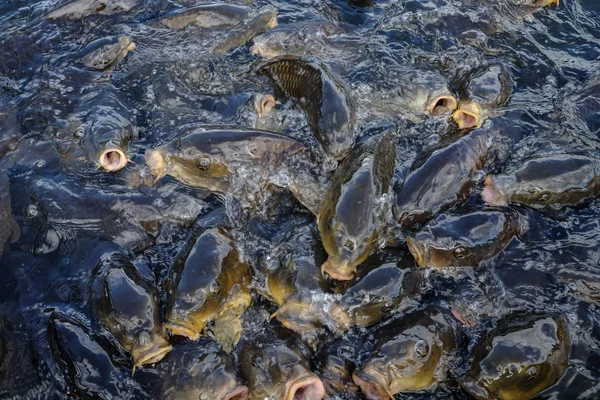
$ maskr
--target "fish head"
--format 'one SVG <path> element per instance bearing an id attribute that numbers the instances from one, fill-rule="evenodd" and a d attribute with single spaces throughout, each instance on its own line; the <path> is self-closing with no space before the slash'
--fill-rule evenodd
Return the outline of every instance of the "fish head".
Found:
<path id="1" fill-rule="evenodd" d="M 500 210 L 487 210 L 483 209 L 467 213 L 455 214 L 443 214 L 430 222 L 414 235 L 406 237 L 409 250 L 414 257 L 418 265 L 422 267 L 462 267 L 466 266 L 477 267 L 481 261 L 492 257 L 500 252 L 506 243 L 510 232 L 513 227 L 509 220 L 509 215 L 504 213 Z"/>
<path id="2" fill-rule="evenodd" d="M 531 398 L 556 383 L 565 373 L 569 358 L 570 342 L 564 319 L 559 316 L 541 315 L 505 319 L 498 327 L 487 334 L 473 350 L 473 361 L 464 378 L 459 379 L 460 385 L 468 392 L 478 399 L 518 399 Z"/>
<path id="3" fill-rule="evenodd" d="M 366 393 L 372 393 L 371 399 L 387 398 L 385 394 L 391 399 L 395 393 L 423 390 L 429 388 L 437 382 L 435 375 L 442 357 L 442 342 L 426 327 L 422 326 L 406 330 L 404 334 L 398 335 L 380 347 L 376 354 L 371 357 L 354 375 L 354 382 Z"/>
<path id="4" fill-rule="evenodd" d="M 150 331 L 141 331 L 136 336 L 132 344 L 130 352 L 133 360 L 134 368 L 140 367 L 144 365 L 151 365 L 156 363 L 163 359 L 172 349 L 172 347 L 162 335 L 162 331 L 161 333 Z"/>
<path id="5" fill-rule="evenodd" d="M 87 48 L 86 47 L 87 53 L 81 59 L 84 65 L 89 68 L 96 71 L 104 71 L 111 68 L 115 68 L 117 65 L 128 53 L 136 48 L 130 36 L 124 35 L 117 37 L 112 37 L 99 39 L 89 44 Z"/>
<path id="6" fill-rule="evenodd" d="M 109 172 L 117 171 L 125 167 L 128 161 L 127 155 L 123 149 L 116 145 L 112 144 L 107 144 L 102 150 L 99 155 L 98 164 L 105 170 Z"/>
<path id="7" fill-rule="evenodd" d="M 480 127 L 484 120 L 481 106 L 478 103 L 470 101 L 460 102 L 459 108 L 452 114 L 452 117 L 457 124 L 460 129 L 471 129 Z"/>

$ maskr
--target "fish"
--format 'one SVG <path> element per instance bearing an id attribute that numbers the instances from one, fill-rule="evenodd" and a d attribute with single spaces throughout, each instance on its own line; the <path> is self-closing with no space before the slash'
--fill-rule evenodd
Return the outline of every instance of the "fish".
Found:
<path id="1" fill-rule="evenodd" d="M 452 356 L 453 351 L 457 348 L 461 338 L 456 322 L 445 310 L 429 305 L 425 310 L 416 311 L 388 324 L 375 333 L 376 340 L 369 357 L 360 368 L 354 372 L 353 379 L 356 385 L 360 387 L 367 399 L 372 400 L 394 399 L 394 394 L 427 390 L 434 390 L 440 382 L 447 378 L 449 366 L 449 360 Z"/>
<path id="2" fill-rule="evenodd" d="M 10 191 L 10 183 L 9 178 L 5 171 L 0 171 L 0 260 L 2 257 L 6 243 L 15 243 L 20 237 L 20 229 L 13 215 L 11 204 Z"/>
<path id="3" fill-rule="evenodd" d="M 311 332 L 323 325 L 333 332 L 343 332 L 349 328 L 351 321 L 346 312 L 335 298 L 327 293 L 327 283 L 322 277 L 319 268 L 312 257 L 293 256 L 288 262 L 267 275 L 266 284 L 270 294 L 279 307 L 276 312 L 272 314 L 271 318 L 276 318 L 285 327 L 298 333 Z"/>
<path id="4" fill-rule="evenodd" d="M 128 53 L 136 48 L 136 45 L 128 35 L 120 35 L 101 38 L 93 41 L 87 45 L 80 53 L 78 59 L 84 66 L 93 71 L 105 71 L 111 69 L 115 69 Z"/>
<path id="5" fill-rule="evenodd" d="M 148 398 L 148 396 L 123 368 L 113 362 L 112 357 L 116 355 L 116 351 L 112 350 L 107 340 L 95 333 L 78 321 L 65 315 L 56 312 L 51 315 L 48 325 L 48 338 L 50 350 L 54 359 L 70 389 L 72 395 L 82 399 Z"/>
<path id="6" fill-rule="evenodd" d="M 45 371 L 41 368 L 39 360 L 39 355 L 34 346 L 34 338 L 26 331 L 20 329 L 7 318 L 5 313 L 0 321 L 0 398 L 34 398 L 36 392 L 43 388 L 42 376 Z"/>
<path id="7" fill-rule="evenodd" d="M 264 326 L 256 333 L 251 334 L 242 342 L 239 356 L 241 373 L 248 385 L 251 400 L 264 400 L 265 398 L 281 400 L 321 400 L 325 395 L 325 390 L 322 382 L 319 378 L 310 368 L 310 351 L 305 345 L 293 336 L 280 337 L 280 333 L 275 331 L 274 327 Z"/>
<path id="8" fill-rule="evenodd" d="M 460 386 L 476 399 L 495 400 L 528 400 L 558 382 L 567 369 L 570 351 L 570 337 L 564 316 L 552 314 L 522 314 L 509 315 L 499 322 L 497 326 L 482 337 L 474 347 L 469 358 L 470 365 L 465 375 L 458 379 Z"/>
<path id="9" fill-rule="evenodd" d="M 399 88 L 399 94 L 402 104 L 406 105 L 408 109 L 422 115 L 438 116 L 451 113 L 457 108 L 457 100 L 449 88 L 448 80 L 442 74 L 437 71 L 431 71 L 421 70 L 419 71 L 407 71 L 402 78 L 402 83 Z"/>
<path id="10" fill-rule="evenodd" d="M 515 170 L 496 175 L 488 175 L 485 180 L 485 186 L 481 193 L 482 198 L 487 204 L 499 206 L 509 203 L 518 203 L 541 208 L 549 206 L 574 205 L 588 198 L 597 196 L 600 191 L 600 158 L 595 154 L 574 154 L 564 153 L 536 157 L 525 161 L 522 165 Z"/>
<path id="11" fill-rule="evenodd" d="M 83 18 L 94 14 L 111 15 L 122 12 L 127 12 L 139 4 L 140 0 L 73 0 L 67 2 L 45 15 L 42 19 L 54 19 L 65 18 L 74 20 Z"/>
<path id="12" fill-rule="evenodd" d="M 196 340 L 204 333 L 208 323 L 215 320 L 211 335 L 229 351 L 238 343 L 242 329 L 242 315 L 252 302 L 248 287 L 251 278 L 248 264 L 242 261 L 232 240 L 223 229 L 210 228 L 203 231 L 186 245 L 177 256 L 170 270 L 165 285 L 167 296 L 167 308 L 165 328 L 174 334 Z"/>
<path id="13" fill-rule="evenodd" d="M 421 165 L 410 172 L 400 187 L 396 189 L 396 200 L 393 208 L 395 217 L 401 227 L 407 229 L 422 224 L 438 213 L 463 202 L 469 196 L 473 183 L 471 173 L 482 168 L 490 152 L 496 136 L 485 129 L 480 129 L 462 137 L 448 146 L 436 151 Z"/>
<path id="14" fill-rule="evenodd" d="M 215 4 L 205 4 L 173 12 L 159 20 L 158 24 L 171 29 L 181 30 L 193 26 L 198 28 L 221 29 L 231 29 L 241 24 L 251 11 L 250 7 L 227 4 L 213 3 Z"/>
<path id="15" fill-rule="evenodd" d="M 349 315 L 354 325 L 361 326 L 369 326 L 384 319 L 406 300 L 417 297 L 420 289 L 420 279 L 418 271 L 400 269 L 393 263 L 387 263 L 370 270 L 365 274 L 361 272 L 355 276 L 353 280 L 343 282 L 335 288 L 335 293 L 342 296 L 340 303 Z"/>
<path id="16" fill-rule="evenodd" d="M 507 104 L 513 89 L 513 81 L 508 71 L 504 65 L 499 63 L 495 63 L 474 69 L 465 78 L 461 80 L 458 109 L 453 113 L 452 117 L 460 129 L 470 129 L 480 127 L 488 117 L 498 115 L 499 109 Z"/>
<path id="17" fill-rule="evenodd" d="M 306 21 L 294 22 L 277 26 L 270 30 L 255 37 L 251 48 L 251 52 L 258 55 L 263 58 L 270 59 L 280 56 L 287 55 L 317 55 L 312 52 L 317 51 L 323 46 L 320 42 L 333 35 L 340 33 L 340 29 L 332 22 L 324 20 L 308 20 Z"/>
<path id="18" fill-rule="evenodd" d="M 364 346 L 364 339 L 362 335 L 353 334 L 353 332 L 349 332 L 341 337 L 337 337 L 332 341 L 326 341 L 320 345 L 320 350 L 318 354 L 318 360 L 323 360 L 320 364 L 319 375 L 323 383 L 328 396 L 335 399 L 340 398 L 347 400 L 353 400 L 358 398 L 359 392 L 359 387 L 354 384 L 352 377 L 352 372 L 359 357 L 358 351 Z"/>
<path id="19" fill-rule="evenodd" d="M 354 129 L 355 121 L 355 109 L 354 102 L 342 81 L 314 58 L 287 55 L 274 58 L 260 65 L 257 70 L 257 74 L 267 76 L 276 90 L 276 98 L 293 98 L 304 112 L 311 129 L 327 154 L 339 161 L 351 151 L 357 134 Z"/>
<path id="20" fill-rule="evenodd" d="M 212 50 L 213 54 L 219 55 L 225 53 L 231 49 L 241 46 L 251 41 L 254 37 L 271 29 L 272 28 L 277 26 L 277 8 L 266 6 L 250 14 L 250 19 L 238 28 L 230 31 L 223 40 L 219 41 Z"/>
<path id="21" fill-rule="evenodd" d="M 200 342 L 189 345 L 181 345 L 174 348 L 157 367 L 161 378 L 161 400 L 196 400 L 200 399 L 223 400 L 248 400 L 248 388 L 240 382 L 237 376 L 233 359 L 214 341 L 208 338 Z"/>
<path id="22" fill-rule="evenodd" d="M 146 150 L 145 159 L 150 170 L 157 180 L 166 175 L 170 175 L 185 184 L 206 189 L 218 193 L 227 194 L 236 179 L 249 179 L 240 177 L 236 172 L 260 167 L 268 176 L 261 174 L 249 177 L 262 186 L 272 182 L 270 176 L 277 173 L 286 173 L 288 178 L 285 184 L 295 198 L 316 215 L 324 185 L 316 174 L 314 157 L 307 146 L 287 136 L 259 130 L 232 129 L 197 130 L 167 143 L 157 148 Z"/>
<path id="23" fill-rule="evenodd" d="M 409 250 L 420 267 L 433 267 L 437 268 L 452 267 L 478 267 L 482 261 L 495 257 L 506 245 L 521 232 L 522 226 L 519 215 L 516 211 L 508 207 L 504 208 L 485 207 L 478 209 L 468 208 L 442 214 L 431 221 L 415 234 L 406 236 L 406 240 Z"/>
<path id="24" fill-rule="evenodd" d="M 153 286 L 145 279 L 125 254 L 114 254 L 110 259 L 101 261 L 95 268 L 91 282 L 91 303 L 98 321 L 113 335 L 120 344 L 132 357 L 134 370 L 138 367 L 158 363 L 172 348 L 166 338 L 162 325 L 157 293 Z"/>
<path id="25" fill-rule="evenodd" d="M 386 133 L 381 137 L 355 149 L 340 165 L 333 175 L 320 205 L 317 220 L 323 245 L 329 257 L 321 267 L 322 271 L 337 280 L 350 280 L 357 268 L 377 247 L 384 225 L 385 207 L 390 190 L 391 180 L 394 172 L 396 152 L 395 138 L 392 133 Z"/>

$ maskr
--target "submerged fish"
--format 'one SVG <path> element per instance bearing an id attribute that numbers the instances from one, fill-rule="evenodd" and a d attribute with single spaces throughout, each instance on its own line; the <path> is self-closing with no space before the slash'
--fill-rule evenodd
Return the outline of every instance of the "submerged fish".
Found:
<path id="1" fill-rule="evenodd" d="M 511 202 L 537 206 L 576 204 L 587 198 L 595 196 L 600 192 L 600 159 L 592 155 L 567 153 L 539 157 L 528 160 L 517 170 L 503 174 L 488 176 L 485 181 L 485 187 L 482 192 L 482 198 L 486 203 L 494 205 L 501 205 Z"/>
<path id="2" fill-rule="evenodd" d="M 13 216 L 11 204 L 9 179 L 4 171 L 0 171 L 0 260 L 2 256 L 6 242 L 14 243 L 20 238 L 20 230 Z"/>
<path id="3" fill-rule="evenodd" d="M 192 345 L 177 346 L 160 364 L 157 369 L 161 372 L 161 399 L 166 400 L 248 400 L 248 389 L 237 377 L 233 359 L 214 341 L 208 339 Z"/>
<path id="4" fill-rule="evenodd" d="M 445 213 L 432 220 L 413 236 L 407 236 L 406 240 L 409 250 L 420 267 L 460 267 L 467 266 L 476 267 L 483 261 L 494 257 L 520 232 L 521 228 L 519 214 L 510 208 L 486 208 L 475 210 L 467 208 L 458 212 Z"/>
<path id="5" fill-rule="evenodd" d="M 534 315 L 514 315 L 502 320 L 496 328 L 489 332 L 477 343 L 470 356 L 471 364 L 465 376 L 458 380 L 460 385 L 471 395 L 477 399 L 488 400 L 528 400 L 556 383 L 565 373 L 568 363 L 570 351 L 570 341 L 569 334 L 564 317 L 556 315 Z"/>
<path id="6" fill-rule="evenodd" d="M 394 395 L 398 393 L 432 390 L 442 381 L 446 378 L 450 366 L 449 360 L 458 344 L 459 338 L 458 328 L 456 322 L 446 311 L 431 306 L 426 309 L 409 314 L 400 319 L 389 324 L 376 333 L 376 341 L 369 358 L 353 375 L 354 383 L 358 385 L 369 400 L 394 399 Z"/>
<path id="7" fill-rule="evenodd" d="M 355 118 L 354 105 L 343 83 L 323 66 L 312 58 L 305 58 L 294 56 L 282 56 L 273 59 L 260 66 L 258 70 L 259 74 L 268 76 L 276 90 L 276 97 L 293 98 L 303 110 L 314 134 L 328 154 L 337 159 L 343 159 L 353 147 L 356 135 L 354 128 Z"/>
<path id="8" fill-rule="evenodd" d="M 92 333 L 89 329 L 83 326 L 79 322 L 58 314 L 53 314 L 48 326 L 49 343 L 52 354 L 74 396 L 83 399 L 143 398 L 148 396 L 130 377 L 128 372 L 124 371 L 113 363 L 111 356 L 107 351 L 110 345 L 101 337 Z"/>
<path id="9" fill-rule="evenodd" d="M 60 18 L 79 19 L 95 14 L 111 15 L 116 13 L 129 11 L 134 7 L 139 4 L 140 0 L 73 0 L 68 2 L 47 14 L 42 18 L 47 19 L 56 19 Z"/>
<path id="10" fill-rule="evenodd" d="M 132 41 L 130 37 L 126 35 L 114 36 L 98 39 L 88 44 L 82 51 L 79 59 L 88 69 L 96 71 L 103 71 L 116 68 L 122 59 L 126 57 L 128 53 L 136 48 L 136 44 Z"/>
<path id="11" fill-rule="evenodd" d="M 194 26 L 199 28 L 222 29 L 229 29 L 241 24 L 251 11 L 249 7 L 227 4 L 218 4 L 205 4 L 175 12 L 160 19 L 158 23 L 171 29 L 184 29 L 190 26 Z"/>
<path id="12" fill-rule="evenodd" d="M 422 223 L 437 213 L 465 200 L 469 195 L 472 184 L 471 173 L 482 168 L 494 141 L 494 137 L 486 130 L 477 130 L 446 147 L 433 153 L 421 166 L 410 172 L 396 196 L 394 212 L 399 224 L 404 228 L 409 228 L 417 224 Z"/>
<path id="13" fill-rule="evenodd" d="M 244 378 L 248 383 L 251 400 L 262 400 L 266 398 L 280 400 L 321 400 L 325 395 L 325 390 L 322 382 L 317 375 L 310 370 L 310 353 L 307 347 L 301 342 L 293 337 L 280 338 L 277 332 L 270 326 L 266 326 L 257 333 L 245 340 L 240 351 L 240 369 Z"/>
<path id="14" fill-rule="evenodd" d="M 282 265 L 267 275 L 267 289 L 279 307 L 272 317 L 277 319 L 287 328 L 296 332 L 310 332 L 321 326 L 325 326 L 334 332 L 343 332 L 350 326 L 350 319 L 337 300 L 327 293 L 327 282 L 323 279 L 318 266 L 314 263 L 314 257 L 294 257 L 286 264 Z"/>
<path id="15" fill-rule="evenodd" d="M 335 24 L 329 21 L 320 20 L 316 21 L 310 20 L 280 25 L 254 38 L 251 50 L 254 54 L 257 54 L 264 58 L 269 59 L 279 56 L 286 55 L 314 55 L 313 51 L 319 51 L 323 46 L 320 41 L 341 31 Z"/>
<path id="16" fill-rule="evenodd" d="M 126 256 L 122 255 L 115 255 L 109 260 L 103 261 L 97 266 L 91 283 L 92 295 L 92 302 L 98 319 L 132 357 L 134 368 L 145 365 L 157 363 L 173 348 L 167 341 L 161 324 L 160 309 L 158 302 L 158 297 L 153 287 L 149 284 Z"/>
<path id="17" fill-rule="evenodd" d="M 373 269 L 366 274 L 359 274 L 351 281 L 344 282 L 336 287 L 336 293 L 342 295 L 341 304 L 350 316 L 354 324 L 361 326 L 367 326 L 375 323 L 383 319 L 396 309 L 403 301 L 417 296 L 420 288 L 420 279 L 418 271 L 400 269 L 394 264 L 384 264 Z"/>
<path id="18" fill-rule="evenodd" d="M 498 109 L 507 103 L 512 92 L 513 82 L 507 70 L 503 65 L 498 63 L 475 69 L 464 79 L 460 88 L 460 101 L 458 109 L 454 112 L 453 117 L 458 125 L 459 129 L 468 129 L 480 127 L 487 117 L 498 113 Z"/>
<path id="19" fill-rule="evenodd" d="M 323 245 L 329 256 L 328 260 L 322 265 L 322 271 L 328 273 L 333 279 L 344 280 L 351 279 L 359 265 L 376 249 L 384 224 L 385 207 L 395 166 L 396 148 L 394 134 L 388 133 L 379 139 L 368 143 L 353 151 L 340 165 L 332 177 L 319 209 L 318 223 Z"/>
<path id="20" fill-rule="evenodd" d="M 288 179 L 285 184 L 298 200 L 316 214 L 322 186 L 318 178 L 314 175 L 315 169 L 310 150 L 303 144 L 286 136 L 264 131 L 237 129 L 219 129 L 205 131 L 199 130 L 171 141 L 161 147 L 146 151 L 145 159 L 153 175 L 160 178 L 168 174 L 188 185 L 204 188 L 219 193 L 227 193 L 236 179 L 251 179 L 262 187 L 269 183 L 280 183 L 280 181 L 274 182 L 271 176 L 284 173 Z M 238 172 L 252 170 L 260 167 L 260 174 L 242 178 Z"/>
<path id="21" fill-rule="evenodd" d="M 181 251 L 174 262 L 165 285 L 167 290 L 167 310 L 165 327 L 175 334 L 197 340 L 211 321 L 216 321 L 211 332 L 225 349 L 229 350 L 235 346 L 239 340 L 242 329 L 242 315 L 251 302 L 248 286 L 251 278 L 248 265 L 242 261 L 231 239 L 221 229 L 211 228 L 204 231 Z"/>

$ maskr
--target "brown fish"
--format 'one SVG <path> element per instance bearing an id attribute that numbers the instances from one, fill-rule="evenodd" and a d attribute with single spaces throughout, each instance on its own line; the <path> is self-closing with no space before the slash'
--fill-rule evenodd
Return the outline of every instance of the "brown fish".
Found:
<path id="1" fill-rule="evenodd" d="M 384 223 L 385 208 L 395 165 L 396 150 L 395 139 L 391 133 L 387 133 L 383 137 L 365 144 L 351 153 L 340 165 L 332 177 L 319 209 L 318 224 L 324 247 L 330 257 L 322 266 L 322 271 L 327 273 L 333 278 L 339 280 L 350 280 L 358 267 L 377 247 Z"/>
<path id="2" fill-rule="evenodd" d="M 470 357 L 471 365 L 465 376 L 458 380 L 460 384 L 473 398 L 484 400 L 528 400 L 555 384 L 564 374 L 568 365 L 570 350 L 570 339 L 565 320 L 561 315 L 514 315 L 502 320 L 496 328 L 486 334 L 473 349 Z"/>
<path id="3" fill-rule="evenodd" d="M 158 297 L 154 289 L 140 273 L 126 256 L 114 254 L 110 260 L 103 261 L 96 269 L 91 285 L 92 291 L 92 300 L 97 318 L 104 326 L 132 356 L 134 368 L 145 365 L 157 363 L 173 348 L 167 341 L 161 325 L 160 310 L 158 303 Z"/>
<path id="4" fill-rule="evenodd" d="M 72 0 L 52 11 L 44 16 L 43 19 L 56 19 L 60 18 L 79 19 L 95 14 L 110 15 L 122 12 L 130 11 L 134 7 L 139 4 L 140 0 Z"/>
<path id="5" fill-rule="evenodd" d="M 230 350 L 239 340 L 242 328 L 241 323 L 242 314 L 251 303 L 251 298 L 248 289 L 250 282 L 250 274 L 248 265 L 242 261 L 232 241 L 222 229 L 211 228 L 204 231 L 187 245 L 178 255 L 171 269 L 165 285 L 167 290 L 167 310 L 165 327 L 174 334 L 184 336 L 196 341 L 203 334 L 208 323 L 215 321 L 211 334 L 221 343 L 226 350 Z"/>

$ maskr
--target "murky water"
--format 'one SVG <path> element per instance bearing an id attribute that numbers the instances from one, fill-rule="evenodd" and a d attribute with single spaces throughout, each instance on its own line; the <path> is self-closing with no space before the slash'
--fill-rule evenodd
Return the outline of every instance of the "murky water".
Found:
<path id="1" fill-rule="evenodd" d="M 172 30 L 155 22 L 172 11 L 201 4 L 200 0 L 154 0 L 124 1 L 126 12 L 94 13 L 77 18 L 43 19 L 57 5 L 57 1 L 9 0 L 0 3 L 0 170 L 9 176 L 12 210 L 21 231 L 19 240 L 5 247 L 0 264 L 0 398 L 45 399 L 70 397 L 74 390 L 49 347 L 48 322 L 53 314 L 67 315 L 110 343 L 113 363 L 125 374 L 119 391 L 112 380 L 87 398 L 161 398 L 156 382 L 170 372 L 164 367 L 143 367 L 131 375 L 127 355 L 95 319 L 89 286 L 95 266 L 115 252 L 127 254 L 144 278 L 160 289 L 174 260 L 196 226 L 228 226 L 238 249 L 253 271 L 253 307 L 244 320 L 245 333 L 256 331 L 276 306 L 264 297 L 265 285 L 261 267 L 288 245 L 321 263 L 325 260 L 314 216 L 283 190 L 267 194 L 250 179 L 269 165 L 238 173 L 250 183 L 231 192 L 245 194 L 245 199 L 187 186 L 168 176 L 155 182 L 143 159 L 146 149 L 157 147 L 200 126 L 229 125 L 278 131 L 313 147 L 318 156 L 314 168 L 327 178 L 338 163 L 322 152 L 302 111 L 290 102 L 278 105 L 270 117 L 259 118 L 254 108 L 254 96 L 274 92 L 268 80 L 255 73 L 261 58 L 251 51 L 251 42 L 216 51 L 226 33 L 192 29 Z M 257 1 L 239 2 L 254 9 L 275 6 L 279 28 L 302 21 L 330 21 L 335 33 L 302 41 L 293 52 L 319 58 L 344 81 L 357 104 L 356 123 L 359 143 L 390 129 L 399 136 L 394 182 L 398 188 L 413 165 L 421 165 L 433 151 L 454 142 L 461 134 L 446 116 L 426 117 L 413 112 L 414 87 L 429 70 L 447 79 L 449 90 L 456 94 L 466 76 L 481 66 L 500 63 L 512 78 L 510 99 L 483 124 L 498 133 L 492 147 L 498 161 L 485 164 L 466 205 L 479 206 L 484 175 L 513 169 L 530 156 L 542 153 L 600 151 L 600 4 L 595 0 L 565 0 L 558 6 L 535 10 L 516 0 Z M 458 310 L 475 325 L 465 330 L 469 339 L 462 356 L 502 316 L 516 310 L 558 313 L 566 317 L 572 345 L 567 371 L 560 382 L 540 397 L 544 399 L 600 398 L 600 201 L 589 200 L 572 207 L 541 209 L 515 206 L 527 226 L 495 259 L 474 270 L 424 270 L 414 303 L 431 303 Z M 98 168 L 93 134 L 100 127 L 115 123 L 114 114 L 130 123 L 131 137 L 126 168 L 110 173 Z M 127 35 L 137 45 L 115 68 L 99 71 L 88 68 L 80 61 L 87 45 L 96 39 Z M 368 260 L 364 269 L 392 264 L 406 271 L 419 268 L 395 229 Z M 401 398 L 470 398 L 450 377 L 433 392 L 397 395 Z M 318 373 L 330 340 L 325 327 L 302 339 L 318 350 L 311 359 L 313 370 Z M 345 339 L 370 337 L 375 327 L 352 330 Z M 175 346 L 186 346 L 180 338 L 171 340 Z M 356 345 L 357 359 L 367 355 Z M 158 293 L 164 309 L 166 292 Z M 458 359 L 451 376 L 461 368 Z M 399 96 L 407 107 L 397 105 Z"/>

